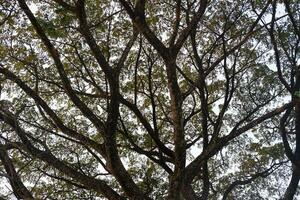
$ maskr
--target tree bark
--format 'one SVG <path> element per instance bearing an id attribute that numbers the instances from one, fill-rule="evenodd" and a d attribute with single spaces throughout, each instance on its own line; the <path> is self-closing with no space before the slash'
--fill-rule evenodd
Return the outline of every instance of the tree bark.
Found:
<path id="1" fill-rule="evenodd" d="M 34 199 L 31 193 L 26 187 L 23 183 L 13 164 L 12 160 L 10 158 L 4 145 L 0 145 L 0 159 L 2 163 L 3 164 L 9 180 L 10 184 L 12 187 L 14 195 L 19 199 L 33 200 Z"/>

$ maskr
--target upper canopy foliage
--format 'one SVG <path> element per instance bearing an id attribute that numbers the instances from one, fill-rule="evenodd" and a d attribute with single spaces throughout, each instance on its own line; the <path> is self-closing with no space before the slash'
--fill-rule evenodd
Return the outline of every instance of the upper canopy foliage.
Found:
<path id="1" fill-rule="evenodd" d="M 135 0 L 23 0 L 0 0 L 0 177 L 2 198 L 10 199 L 13 195 L 19 199 L 220 199 L 292 199 L 297 196 L 297 189 L 300 177 L 300 69 L 299 65 L 300 19 L 299 3 L 295 0 L 234 0 L 172 0 Z"/>

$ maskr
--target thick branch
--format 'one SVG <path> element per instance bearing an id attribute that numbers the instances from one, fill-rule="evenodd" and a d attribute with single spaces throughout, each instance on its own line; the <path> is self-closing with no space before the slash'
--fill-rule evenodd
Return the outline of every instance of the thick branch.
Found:
<path id="1" fill-rule="evenodd" d="M 75 169 L 56 158 L 49 150 L 46 146 L 45 149 L 47 150 L 41 150 L 35 147 L 27 137 L 28 133 L 20 127 L 16 121 L 17 117 L 5 110 L 1 109 L 0 114 L 0 120 L 8 124 L 13 128 L 20 138 L 24 145 L 19 147 L 29 153 L 34 157 L 38 158 L 43 161 L 57 169 L 63 173 L 71 177 L 82 184 L 87 188 L 92 189 L 103 194 L 107 198 L 113 200 L 117 200 L 124 199 L 105 183 L 104 181 L 92 178 L 79 172 Z"/>
<path id="2" fill-rule="evenodd" d="M 157 51 L 161 56 L 165 59 L 169 57 L 169 52 L 167 48 L 165 46 L 157 37 L 151 29 L 150 29 L 145 20 L 144 11 L 141 11 L 139 8 L 137 13 L 126 0 L 119 0 L 119 1 L 122 5 L 130 17 L 133 22 L 134 26 L 136 27 L 138 31 L 142 33 L 148 41 Z M 139 2 L 142 1 L 140 4 L 145 4 L 144 0 L 138 0 Z"/>
<path id="3" fill-rule="evenodd" d="M 49 116 L 53 121 L 56 126 L 65 134 L 80 141 L 84 144 L 93 148 L 94 149 L 103 156 L 105 157 L 105 153 L 102 145 L 81 134 L 80 134 L 74 130 L 64 125 L 62 121 L 57 115 L 48 105 L 39 95 L 26 84 L 18 77 L 10 71 L 2 66 L 0 64 L 0 73 L 2 74 L 8 79 L 12 81 L 18 85 L 23 91 L 35 101 L 37 105 L 41 106 L 43 109 Z"/>
<path id="4" fill-rule="evenodd" d="M 18 199 L 25 199 L 32 200 L 34 199 L 31 193 L 26 187 L 23 183 L 19 175 L 16 170 L 14 165 L 7 152 L 4 145 L 1 144 L 0 147 L 0 160 L 2 161 L 2 165 L 4 165 L 4 167 L 8 176 L 9 181 L 15 195 Z"/>

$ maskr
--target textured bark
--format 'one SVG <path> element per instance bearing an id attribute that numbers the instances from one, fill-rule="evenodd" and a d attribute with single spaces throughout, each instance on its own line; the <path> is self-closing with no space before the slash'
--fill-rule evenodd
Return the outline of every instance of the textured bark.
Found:
<path id="1" fill-rule="evenodd" d="M 176 66 L 175 60 L 166 63 L 168 83 L 169 91 L 171 99 L 171 116 L 173 124 L 174 145 L 175 147 L 174 151 L 175 153 L 174 164 L 175 166 L 174 173 L 171 175 L 170 182 L 169 194 L 168 199 L 180 199 L 180 191 L 182 186 L 184 174 L 183 173 L 185 167 L 186 155 L 186 148 L 185 150 L 186 145 L 184 131 L 183 123 L 182 106 L 182 95 L 177 81 Z"/>

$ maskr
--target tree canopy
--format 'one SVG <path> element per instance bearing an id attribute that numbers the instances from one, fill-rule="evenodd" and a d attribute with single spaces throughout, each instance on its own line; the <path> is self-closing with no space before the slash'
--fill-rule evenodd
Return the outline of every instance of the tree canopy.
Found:
<path id="1" fill-rule="evenodd" d="M 192 200 L 201 199 L 281 199 L 290 200 L 299 197 L 300 159 L 300 3 L 296 0 L 150 0 L 0 0 L 0 186 L 0 199 L 133 199 L 137 200 L 146 199 Z"/>

